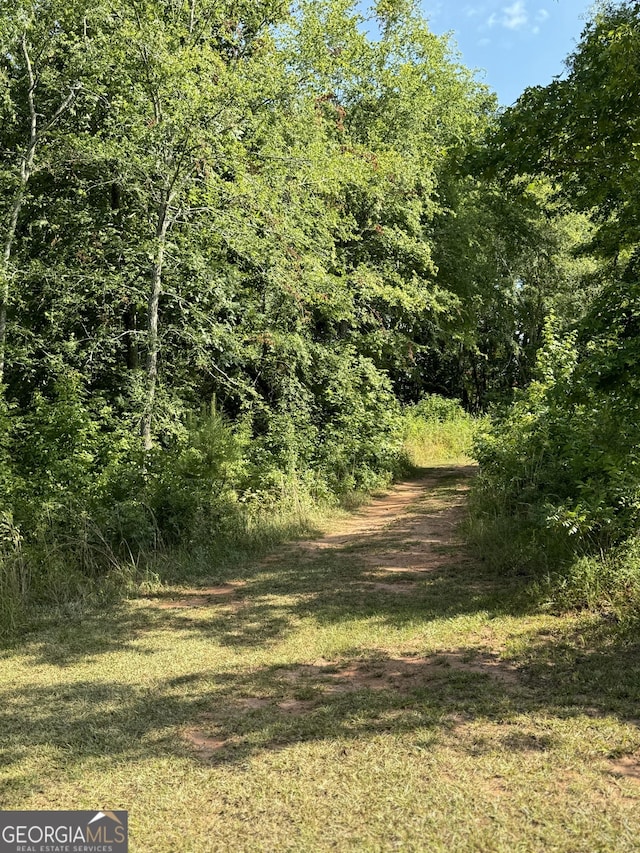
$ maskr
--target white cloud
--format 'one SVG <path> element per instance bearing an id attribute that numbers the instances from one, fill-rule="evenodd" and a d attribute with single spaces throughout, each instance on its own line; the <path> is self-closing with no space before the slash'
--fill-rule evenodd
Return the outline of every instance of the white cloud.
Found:
<path id="1" fill-rule="evenodd" d="M 520 29 L 527 25 L 529 19 L 524 0 L 515 0 L 514 4 L 504 8 L 501 22 L 504 27 L 508 29 L 515 30 Z"/>
<path id="2" fill-rule="evenodd" d="M 537 35 L 540 31 L 541 25 L 550 17 L 550 13 L 545 7 L 539 7 L 533 16 L 527 8 L 527 0 L 514 0 L 510 5 L 503 6 L 498 10 L 491 13 L 482 26 L 478 28 L 479 32 L 498 26 L 502 27 L 513 32 L 522 31 Z M 479 7 L 466 6 L 465 11 L 468 17 L 475 14 Z"/>

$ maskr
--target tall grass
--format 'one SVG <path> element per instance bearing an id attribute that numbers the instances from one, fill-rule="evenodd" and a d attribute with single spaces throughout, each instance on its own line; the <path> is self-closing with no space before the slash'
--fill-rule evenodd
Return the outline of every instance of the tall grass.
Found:
<path id="1" fill-rule="evenodd" d="M 191 540 L 174 547 L 158 550 L 152 560 L 156 576 L 164 582 L 177 583 L 211 580 L 224 580 L 252 561 L 259 559 L 279 544 L 316 534 L 353 499 L 353 495 L 344 495 L 342 499 L 324 494 L 314 494 L 305 478 L 294 473 L 282 474 L 278 490 L 235 495 L 214 535 L 195 530 Z"/>
<path id="2" fill-rule="evenodd" d="M 10 514 L 3 512 L 0 516 L 0 640 L 4 635 L 10 635 L 15 632 L 22 619 L 23 604 L 28 583 L 25 563 L 23 558 L 21 538 Z"/>
<path id="3" fill-rule="evenodd" d="M 263 556 L 280 543 L 316 534 L 331 520 L 364 500 L 367 494 L 362 491 L 333 494 L 314 478 L 294 472 L 280 474 L 271 488 L 237 490 L 226 485 L 210 506 L 203 506 L 193 519 L 188 532 L 177 541 L 168 541 L 159 527 L 147 534 L 143 545 L 106 535 L 105 528 L 86 515 L 62 535 L 43 520 L 41 528 L 25 544 L 10 521 L 0 516 L 0 643 L 13 642 L 29 629 L 45 622 L 56 621 L 70 613 L 88 612 L 96 606 L 159 589 L 165 584 L 216 582 L 232 576 L 244 565 Z M 389 476 L 382 473 L 373 486 L 380 487 L 389 483 Z M 150 513 L 152 523 L 158 525 L 155 515 Z"/>
<path id="4" fill-rule="evenodd" d="M 467 463 L 473 460 L 472 454 L 473 438 L 482 421 L 468 414 L 462 407 L 458 401 L 444 398 L 437 395 L 428 395 L 416 404 L 407 408 L 405 415 L 404 449 L 411 464 L 416 467 L 424 467 L 434 464 L 450 462 Z"/>

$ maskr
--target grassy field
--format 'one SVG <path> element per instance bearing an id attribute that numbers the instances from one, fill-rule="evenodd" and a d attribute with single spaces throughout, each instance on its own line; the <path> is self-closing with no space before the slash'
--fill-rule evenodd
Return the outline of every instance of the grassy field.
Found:
<path id="1" fill-rule="evenodd" d="M 102 613 L 75 617 L 30 635 L 25 645 L 0 652 L 0 806 L 20 809 L 127 808 L 133 853 L 189 853 L 197 851 L 564 851 L 637 851 L 640 847 L 640 648 L 637 631 L 591 614 L 555 614 L 524 594 L 522 579 L 497 579 L 458 539 L 471 467 L 434 468 L 334 525 L 326 538 L 280 548 L 262 563 L 181 587 L 169 587 Z"/>

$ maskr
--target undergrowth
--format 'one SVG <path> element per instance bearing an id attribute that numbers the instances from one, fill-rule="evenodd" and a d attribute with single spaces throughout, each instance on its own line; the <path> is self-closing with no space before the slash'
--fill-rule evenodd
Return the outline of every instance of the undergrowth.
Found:
<path id="1" fill-rule="evenodd" d="M 58 536 L 40 536 L 36 542 L 23 543 L 13 527 L 14 540 L 8 548 L 6 543 L 0 559 L 0 639 L 13 640 L 29 628 L 116 602 L 122 598 L 158 590 L 166 583 L 217 581 L 228 572 L 262 556 L 279 543 L 313 534 L 345 505 L 352 507 L 364 499 L 364 492 L 350 492 L 343 496 L 315 495 L 294 473 L 281 477 L 279 493 L 272 491 L 255 492 L 247 496 L 230 490 L 217 505 L 217 530 L 212 529 L 212 518 L 204 515 L 191 528 L 190 535 L 173 542 L 165 540 L 159 527 L 145 546 L 132 547 L 128 541 L 107 540 L 93 521 L 83 534 L 77 530 L 64 541 Z M 389 483 L 388 477 L 380 476 L 376 482 L 381 487 Z"/>
<path id="2" fill-rule="evenodd" d="M 483 559 L 498 571 L 520 574 L 529 584 L 531 593 L 552 608 L 583 609 L 608 612 L 621 619 L 636 619 L 640 613 L 640 548 L 637 530 L 640 517 L 640 489 L 637 416 L 633 407 L 625 409 L 610 391 L 594 388 L 586 378 L 592 366 L 579 357 L 575 336 L 559 334 L 551 317 L 545 333 L 545 345 L 538 356 L 538 378 L 517 395 L 511 407 L 496 411 L 476 437 L 475 452 L 481 467 L 471 497 L 471 516 L 468 533 Z"/>
<path id="3" fill-rule="evenodd" d="M 427 395 L 415 405 L 407 407 L 405 415 L 404 449 L 411 463 L 417 467 L 426 466 L 441 462 L 470 462 L 473 454 L 473 438 L 482 420 L 467 414 L 458 401 L 435 395 Z"/>
<path id="4" fill-rule="evenodd" d="M 539 527 L 526 513 L 520 516 L 500 511 L 485 498 L 480 481 L 471 497 L 471 510 L 465 526 L 466 535 L 483 562 L 495 573 L 519 577 L 531 600 L 551 611 L 562 612 L 581 610 L 607 614 L 619 621 L 637 621 L 640 614 L 640 542 L 638 537 L 633 537 L 615 547 L 594 553 L 585 548 L 577 551 L 574 543 L 557 530 Z"/>
<path id="5" fill-rule="evenodd" d="M 172 446 L 141 454 L 135 435 L 111 435 L 109 443 L 75 403 L 73 390 L 64 397 L 64 423 L 59 412 L 43 412 L 39 437 L 23 450 L 22 469 L 31 475 L 30 480 L 14 478 L 12 498 L 21 520 L 7 510 L 0 517 L 0 639 L 11 640 L 33 625 L 154 589 L 165 583 L 215 581 L 232 569 L 260 557 L 279 543 L 315 533 L 337 513 L 361 504 L 369 495 L 419 467 L 454 461 L 468 461 L 476 421 L 455 401 L 431 395 L 402 411 L 389 403 L 373 425 L 370 412 L 353 413 L 339 432 L 328 432 L 322 444 L 304 446 L 305 434 L 288 433 L 277 422 L 268 434 L 257 438 L 247 422 L 230 423 L 214 410 L 188 418 Z M 63 445 L 56 459 L 50 451 L 56 444 Z M 81 444 L 85 455 L 69 457 Z"/>

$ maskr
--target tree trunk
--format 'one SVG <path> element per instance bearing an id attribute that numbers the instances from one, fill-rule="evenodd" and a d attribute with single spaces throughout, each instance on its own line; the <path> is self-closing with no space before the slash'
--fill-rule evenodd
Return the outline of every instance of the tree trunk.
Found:
<path id="1" fill-rule="evenodd" d="M 20 173 L 20 183 L 14 199 L 9 220 L 3 248 L 2 265 L 0 272 L 0 387 L 4 379 L 7 313 L 10 294 L 10 273 L 9 266 L 20 212 L 24 201 L 27 185 L 32 172 L 37 139 L 37 116 L 35 105 L 34 93 L 36 84 L 25 35 L 22 36 L 22 49 L 28 74 L 29 86 L 27 95 L 30 118 L 30 130 L 29 141 L 25 153 L 21 156 Z"/>
<path id="2" fill-rule="evenodd" d="M 159 341 L 158 326 L 159 303 L 162 290 L 162 278 L 164 257 L 169 220 L 169 199 L 161 203 L 159 208 L 156 235 L 157 243 L 154 263 L 151 280 L 151 290 L 148 304 L 147 321 L 147 330 L 148 350 L 146 374 L 147 378 L 146 401 L 141 423 L 141 432 L 145 452 L 152 448 L 152 423 L 156 392 L 158 369 Z"/>
<path id="3" fill-rule="evenodd" d="M 9 263 L 16 231 L 18 219 L 23 202 L 28 178 L 28 173 L 21 183 L 14 200 L 5 239 L 2 260 L 2 266 L 0 270 L 0 387 L 3 383 L 5 362 L 7 314 L 10 292 L 10 276 Z"/>
<path id="4" fill-rule="evenodd" d="M 70 105 L 74 99 L 79 88 L 79 84 L 74 84 L 66 98 L 62 102 L 51 118 L 46 122 L 41 130 L 38 129 L 38 115 L 36 111 L 35 98 L 36 80 L 26 39 L 26 32 L 21 38 L 21 44 L 29 85 L 27 92 L 27 101 L 30 119 L 29 141 L 20 159 L 20 179 L 9 217 L 3 248 L 2 261 L 0 268 L 0 387 L 3 383 L 6 357 L 6 338 L 7 314 L 10 295 L 10 263 L 19 217 L 26 194 L 27 188 L 33 169 L 37 143 L 41 134 L 51 127 Z"/>

